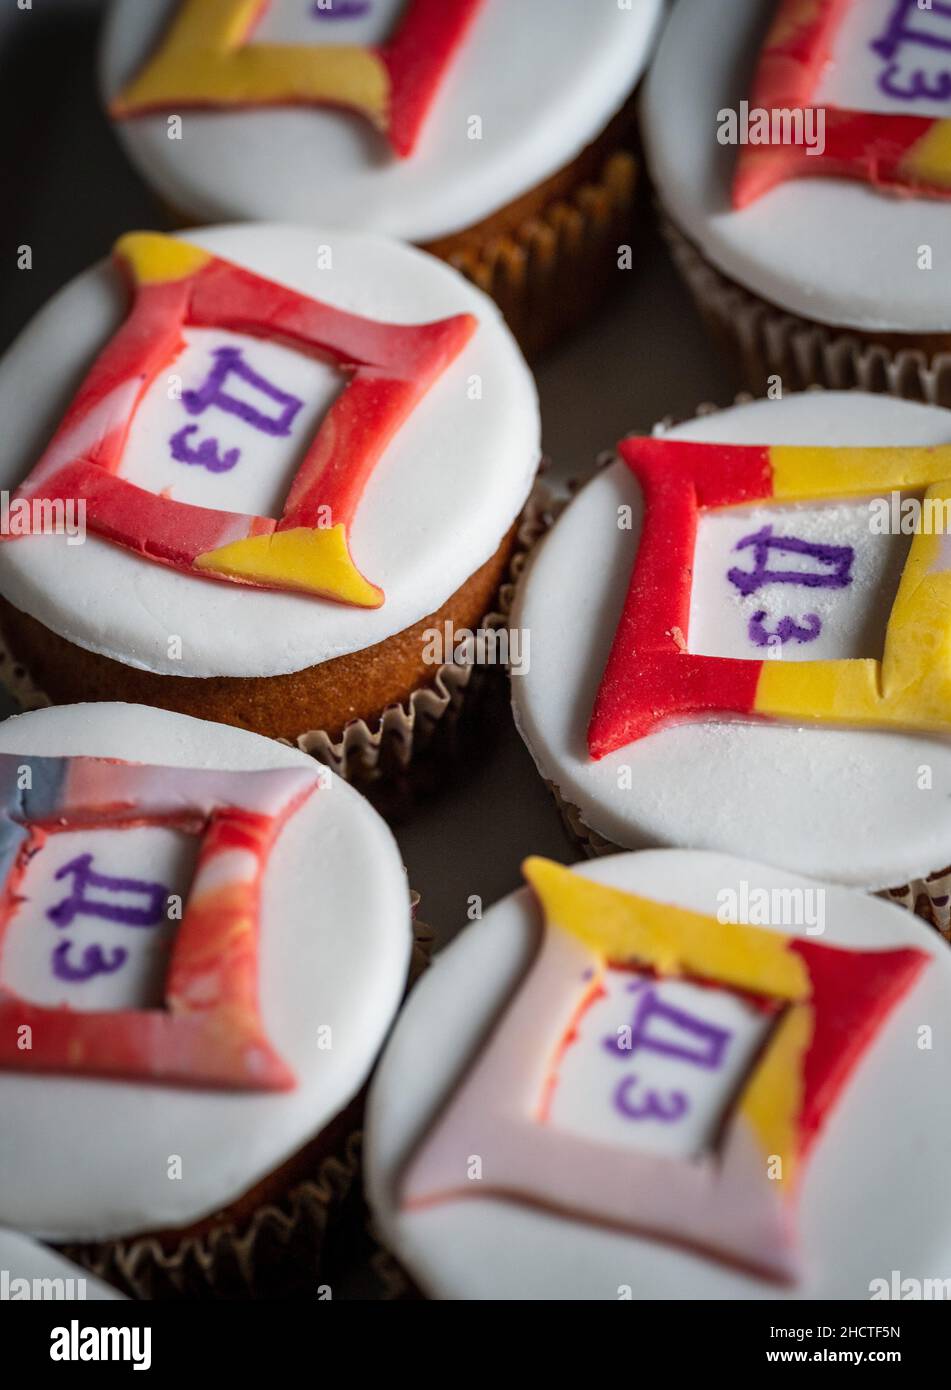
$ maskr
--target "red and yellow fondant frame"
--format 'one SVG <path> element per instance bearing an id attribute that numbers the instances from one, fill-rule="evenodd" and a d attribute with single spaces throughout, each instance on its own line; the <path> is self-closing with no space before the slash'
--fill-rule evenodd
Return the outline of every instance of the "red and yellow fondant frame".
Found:
<path id="1" fill-rule="evenodd" d="M 635 437 L 619 444 L 620 455 L 639 481 L 644 497 L 644 521 L 630 586 L 589 724 L 588 745 L 591 757 L 597 760 L 671 722 L 728 714 L 825 725 L 887 727 L 947 733 L 951 727 L 951 550 L 943 534 L 915 534 L 888 621 L 883 658 L 808 661 L 748 660 L 691 654 L 688 646 L 694 548 L 702 512 L 768 502 L 787 503 L 876 496 L 893 492 L 920 492 L 937 503 L 951 502 L 951 447 L 847 449 L 718 445 Z"/>
<path id="2" fill-rule="evenodd" d="M 367 480 L 387 445 L 431 385 L 460 352 L 475 330 L 476 320 L 468 313 L 421 325 L 390 325 L 348 313 L 271 282 L 185 241 L 150 233 L 131 233 L 116 243 L 115 260 L 131 281 L 134 297 L 128 318 L 94 364 L 43 456 L 17 491 L 15 498 L 85 502 L 87 529 L 148 559 L 208 578 L 300 592 L 365 607 L 382 605 L 384 593 L 361 574 L 350 555 L 349 529 Z M 185 346 L 183 331 L 190 327 L 217 328 L 278 340 L 302 352 L 326 357 L 350 378 L 331 408 L 306 453 L 278 520 L 185 504 L 147 491 L 118 475 L 134 413 L 157 376 L 173 363 Z M 9 532 L 0 541 L 18 540 Z M 317 524 L 328 515 L 332 525 Z"/>
<path id="3" fill-rule="evenodd" d="M 94 758 L 31 758 L 0 754 L 0 955 L 5 930 L 24 902 L 19 890 L 29 861 L 52 834 L 79 830 L 92 832 L 155 824 L 201 837 L 196 867 L 170 955 L 163 1008 L 84 1011 L 35 1005 L 0 985 L 0 1069 L 250 1090 L 287 1090 L 295 1085 L 294 1075 L 266 1036 L 258 1002 L 261 885 L 270 852 L 284 824 L 319 786 L 317 776 L 305 770 L 280 769 L 257 772 L 214 772 L 129 764 Z M 25 765 L 30 769 L 31 790 L 19 790 Z M 22 1045 L 24 1028 L 30 1029 L 29 1046 Z"/>
<path id="4" fill-rule="evenodd" d="M 744 208 L 787 179 L 824 175 L 860 179 L 890 193 L 951 198 L 951 120 L 914 114 L 871 112 L 825 106 L 825 148 L 809 154 L 803 145 L 750 144 L 741 148 L 733 186 L 733 207 Z M 823 74 L 832 57 L 835 40 L 850 9 L 863 0 L 782 0 L 762 51 L 750 99 L 751 108 L 768 111 L 798 111 L 812 106 Z"/>
<path id="5" fill-rule="evenodd" d="M 398 157 L 411 155 L 436 93 L 484 0 L 410 0 L 397 30 L 386 44 L 378 47 L 318 44 L 281 45 L 249 42 L 272 0 L 181 0 L 171 26 L 144 67 L 111 104 L 112 115 L 121 118 L 162 110 L 287 105 L 327 105 L 356 111 L 370 120 L 386 137 Z"/>
<path id="6" fill-rule="evenodd" d="M 399 1181 L 400 1204 L 411 1210 L 469 1196 L 504 1196 L 571 1216 L 685 1244 L 783 1281 L 795 1278 L 798 1263 L 791 1227 L 794 1194 L 806 1157 L 864 1051 L 928 962 L 928 955 L 913 949 L 860 951 L 817 944 L 769 929 L 719 923 L 714 917 L 609 887 L 547 860 L 529 859 L 522 868 L 542 910 L 543 931 L 540 949 L 517 993 L 452 1097 L 413 1155 Z M 553 1128 L 546 1120 L 546 1098 L 557 1081 L 559 1059 L 576 1042 L 578 1018 L 599 995 L 607 968 L 629 969 L 739 993 L 771 1013 L 770 1032 L 725 1120 L 718 1146 L 697 1158 L 683 1159 L 614 1146 Z M 473 1154 L 481 1155 L 483 1180 L 471 1181 L 469 1165 Z"/>

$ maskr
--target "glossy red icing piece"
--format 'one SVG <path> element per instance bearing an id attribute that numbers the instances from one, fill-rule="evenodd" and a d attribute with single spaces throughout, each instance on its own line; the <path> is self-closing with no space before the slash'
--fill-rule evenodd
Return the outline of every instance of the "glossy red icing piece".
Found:
<path id="1" fill-rule="evenodd" d="M 435 98 L 447 67 L 458 51 L 484 0 L 413 0 L 403 23 L 388 44 L 378 50 L 390 78 L 391 90 L 388 124 L 388 137 L 396 153 L 404 158 L 413 153 L 423 124 Z"/>
<path id="2" fill-rule="evenodd" d="M 424 394 L 463 348 L 476 328 L 476 320 L 468 313 L 421 325 L 392 325 L 344 312 L 181 243 L 138 233 L 119 242 L 116 261 L 132 280 L 133 300 L 129 317 L 93 365 L 43 456 L 14 495 L 20 499 L 85 500 L 88 530 L 145 558 L 213 579 L 283 588 L 302 588 L 292 577 L 263 579 L 212 571 L 197 561 L 236 542 L 255 537 L 277 536 L 298 528 L 317 530 L 321 508 L 347 533 L 366 483 L 384 450 Z M 216 328 L 279 340 L 302 351 L 327 358 L 350 376 L 349 383 L 324 418 L 295 478 L 280 519 L 218 510 L 182 503 L 147 491 L 119 476 L 123 453 L 134 413 L 159 373 L 169 368 L 184 347 L 183 329 Z M 174 274 L 142 263 L 167 255 L 185 262 L 190 253 L 197 268 Z"/>
<path id="3" fill-rule="evenodd" d="M 746 503 L 771 497 L 769 449 L 743 446 L 716 446 L 640 438 L 624 440 L 619 446 L 620 456 L 637 478 L 644 492 L 644 522 L 630 585 L 589 724 L 588 743 L 590 756 L 597 760 L 680 716 L 725 712 L 752 714 L 762 662 L 691 655 L 682 648 L 688 631 L 694 550 L 700 509 Z"/>
<path id="4" fill-rule="evenodd" d="M 795 112 L 810 108 L 823 111 L 825 123 L 824 148 L 809 153 L 803 144 L 747 144 L 740 151 L 733 187 L 733 207 L 743 209 L 781 183 L 795 177 L 829 176 L 860 179 L 887 193 L 909 196 L 951 197 L 951 139 L 946 133 L 938 154 L 929 143 L 950 128 L 945 119 L 908 112 L 893 114 L 816 105 L 815 98 L 821 78 L 832 58 L 834 42 L 852 6 L 863 0 L 781 0 L 774 24 L 763 47 L 751 94 L 750 109 L 765 112 Z"/>
<path id="5" fill-rule="evenodd" d="M 295 1086 L 294 1075 L 268 1039 L 259 1010 L 258 993 L 261 886 L 268 857 L 283 826 L 317 788 L 319 780 L 305 769 L 244 773 L 155 768 L 100 759 L 1 757 L 6 798 L 0 827 L 3 852 L 13 845 L 0 902 L 0 939 L 22 904 L 20 888 L 30 857 L 41 851 L 48 838 L 64 831 L 94 831 L 155 824 L 201 836 L 198 860 L 168 964 L 163 1007 L 95 1012 L 39 1006 L 0 986 L 0 1068 L 242 1090 L 285 1090 Z M 18 793 L 11 779 L 24 764 L 32 766 L 37 792 Z M 28 1028 L 29 1046 L 21 1044 Z"/>

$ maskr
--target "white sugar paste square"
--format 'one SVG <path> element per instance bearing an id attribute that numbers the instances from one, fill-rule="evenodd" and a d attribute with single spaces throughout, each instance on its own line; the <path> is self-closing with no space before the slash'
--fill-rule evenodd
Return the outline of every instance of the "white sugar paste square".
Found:
<path id="1" fill-rule="evenodd" d="M 271 341 L 218 330 L 186 329 L 184 352 L 152 383 L 135 416 L 122 458 L 121 475 L 138 486 L 176 501 L 224 511 L 279 517 L 294 478 L 324 416 L 347 384 L 344 374 L 330 364 Z M 185 462 L 175 454 L 198 453 L 207 448 L 209 463 Z M 235 412 L 232 401 L 248 407 L 250 420 Z M 229 366 L 221 355 L 238 353 Z"/>
<path id="2" fill-rule="evenodd" d="M 936 0 L 931 10 L 919 8 L 918 0 L 854 0 L 833 46 L 833 59 L 819 84 L 813 102 L 861 111 L 939 117 L 951 116 L 951 6 Z M 879 42 L 892 51 L 885 54 L 872 46 Z"/>
<path id="3" fill-rule="evenodd" d="M 181 919 L 174 904 L 170 913 L 167 899 L 158 907 L 159 891 L 125 889 L 85 880 L 82 867 L 78 873 L 67 868 L 86 855 L 93 855 L 88 867 L 96 875 L 160 886 L 167 893 L 179 896 L 183 912 L 195 867 L 199 838 L 161 826 L 137 826 L 124 829 L 89 829 L 52 833 L 29 862 L 19 887 L 23 900 L 7 926 L 0 955 L 0 980 L 5 988 L 34 1004 L 50 1007 L 67 1006 L 79 1012 L 162 1006 L 171 947 Z M 136 923 L 106 920 L 94 911 L 64 909 L 60 925 L 48 915 L 71 898 L 93 906 L 119 907 L 136 913 Z M 119 962 L 117 968 L 98 972 L 84 980 L 62 979 L 64 970 L 83 970 L 85 953 L 98 949 L 105 963 Z M 66 957 L 57 967 L 56 951 Z"/>
<path id="4" fill-rule="evenodd" d="M 868 499 L 823 505 L 735 508 L 706 512 L 700 518 L 695 549 L 687 648 L 692 654 L 756 660 L 771 657 L 797 661 L 882 657 L 888 620 L 912 537 L 874 534 Z M 770 547 L 765 567 L 771 572 L 812 574 L 827 579 L 849 578 L 842 586 L 810 587 L 800 583 L 768 582 L 745 594 L 739 574 L 753 573 L 757 565 L 756 546 L 746 542 L 769 527 L 774 541 L 790 540 L 852 552 L 852 560 L 797 553 Z M 780 626 L 789 619 L 802 631 L 798 635 Z"/>
<path id="5" fill-rule="evenodd" d="M 344 0 L 289 0 L 272 0 L 253 33 L 250 43 L 267 43 L 374 46 L 383 44 L 391 35 L 406 9 L 406 0 Z"/>
<path id="6" fill-rule="evenodd" d="M 591 1141 L 679 1158 L 694 1158 L 714 1147 L 725 1119 L 776 1016 L 757 1009 L 737 993 L 673 980 L 659 981 L 636 972 L 608 969 L 603 979 L 604 994 L 596 998 L 578 1021 L 577 1034 L 561 1057 L 547 1115 L 547 1124 Z M 656 1050 L 658 1044 L 688 1055 L 673 1055 Z"/>

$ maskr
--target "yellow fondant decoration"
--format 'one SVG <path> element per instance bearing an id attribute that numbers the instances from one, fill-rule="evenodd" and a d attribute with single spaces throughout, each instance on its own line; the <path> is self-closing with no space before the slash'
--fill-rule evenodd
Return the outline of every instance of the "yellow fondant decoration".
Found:
<path id="1" fill-rule="evenodd" d="M 326 528 L 310 528 L 300 527 L 242 539 L 199 556 L 194 564 L 200 569 L 258 582 L 340 600 L 360 607 L 377 608 L 384 602 L 383 591 L 364 578 L 351 558 L 345 529 L 341 524 Z"/>
<path id="2" fill-rule="evenodd" d="M 811 662 L 764 661 L 757 685 L 754 712 L 776 718 L 862 724 L 887 720 L 880 694 L 881 663 L 872 659 L 843 659 Z"/>
<path id="3" fill-rule="evenodd" d="M 951 722 L 951 568 L 951 537 L 919 533 L 914 536 L 888 622 L 883 659 L 804 662 L 764 661 L 755 696 L 755 712 L 779 718 L 804 719 L 859 726 L 864 724 L 946 732 Z M 925 503 L 951 504 L 951 483 L 943 482 L 926 489 Z"/>
<path id="4" fill-rule="evenodd" d="M 388 73 L 382 60 L 369 48 L 346 45 L 301 45 L 257 44 L 248 41 L 267 0 L 182 0 L 178 14 L 152 58 L 111 104 L 112 115 L 122 117 L 161 107 L 174 110 L 176 104 L 220 106 L 310 102 L 358 108 L 379 127 L 385 126 L 390 93 Z"/>
<path id="5" fill-rule="evenodd" d="M 740 1101 L 739 1110 L 757 1136 L 764 1156 L 778 1156 L 783 1164 L 772 1180 L 785 1184 L 793 1183 L 799 1146 L 796 1124 L 803 1100 L 803 1063 L 813 1036 L 814 1012 L 810 1004 L 798 1004 L 786 1009 L 776 1024 L 771 1040 L 751 1074 Z"/>
<path id="6" fill-rule="evenodd" d="M 772 446 L 769 451 L 773 497 L 778 501 L 804 500 L 859 495 L 873 496 L 885 492 L 922 489 L 942 478 L 951 478 L 951 445 L 928 448 L 847 448 Z"/>
<path id="7" fill-rule="evenodd" d="M 907 177 L 909 182 L 929 184 L 936 187 L 951 187 L 951 120 L 940 119 L 935 121 L 932 127 L 913 147 L 901 164 L 899 172 Z"/>
<path id="8" fill-rule="evenodd" d="M 946 719 L 951 705 L 951 536 L 936 534 L 917 534 L 912 543 L 889 619 L 883 658 L 883 695 L 886 701 L 919 706 L 936 714 L 943 707 Z M 925 504 L 935 501 L 951 513 L 947 505 L 951 499 L 951 481 L 930 487 L 925 495 Z"/>
<path id="9" fill-rule="evenodd" d="M 198 272 L 213 259 L 210 253 L 187 242 L 157 233 L 135 232 L 123 235 L 115 244 L 114 254 L 128 264 L 137 284 L 153 284 L 180 280 Z"/>
<path id="10" fill-rule="evenodd" d="M 788 937 L 745 925 L 719 922 L 716 918 L 599 884 L 549 860 L 533 857 L 522 863 L 523 874 L 542 902 L 547 921 L 579 941 L 603 961 L 643 963 L 663 975 L 704 977 L 738 989 L 793 1001 L 809 996 L 809 979 L 802 959 L 788 949 Z"/>
<path id="11" fill-rule="evenodd" d="M 643 897 L 591 881 L 572 870 L 537 856 L 523 862 L 523 875 L 538 896 L 547 926 L 566 933 L 590 951 L 600 972 L 608 964 L 639 963 L 665 976 L 687 976 L 777 1000 L 786 1004 L 742 1094 L 738 1108 L 759 1141 L 764 1157 L 776 1155 L 783 1161 L 777 1181 L 790 1183 L 797 1146 L 796 1122 L 803 1094 L 802 1063 L 812 1038 L 811 982 L 804 959 L 790 948 L 790 939 L 782 933 L 741 924 L 723 923 L 708 915 Z"/>

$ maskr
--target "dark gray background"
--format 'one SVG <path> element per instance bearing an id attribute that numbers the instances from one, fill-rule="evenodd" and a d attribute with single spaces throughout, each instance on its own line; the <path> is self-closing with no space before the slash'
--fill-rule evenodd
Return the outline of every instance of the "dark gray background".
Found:
<path id="1" fill-rule="evenodd" d="M 4 349 L 39 306 L 68 279 L 107 253 L 116 237 L 127 230 L 165 226 L 163 212 L 126 161 L 98 104 L 96 73 L 97 28 L 104 0 L 33 0 L 32 10 L 19 11 L 16 0 L 0 0 L 0 342 Z M 536 365 L 551 478 L 557 482 L 589 471 L 596 454 L 630 431 L 647 431 L 659 417 L 691 415 L 700 402 L 729 403 L 737 384 L 704 336 L 692 305 L 675 274 L 645 212 L 633 271 L 623 279 L 623 291 L 588 328 Z M 486 906 L 518 885 L 520 860 L 534 852 L 567 861 L 576 856 L 548 794 L 507 717 L 476 766 L 396 830 L 412 883 L 423 896 L 423 914 L 444 941 L 465 924 L 467 899 L 477 893 Z M 33 247 L 33 270 L 17 270 L 17 248 L 24 243 Z M 0 695 L 0 715 L 12 712 L 12 703 Z"/>

